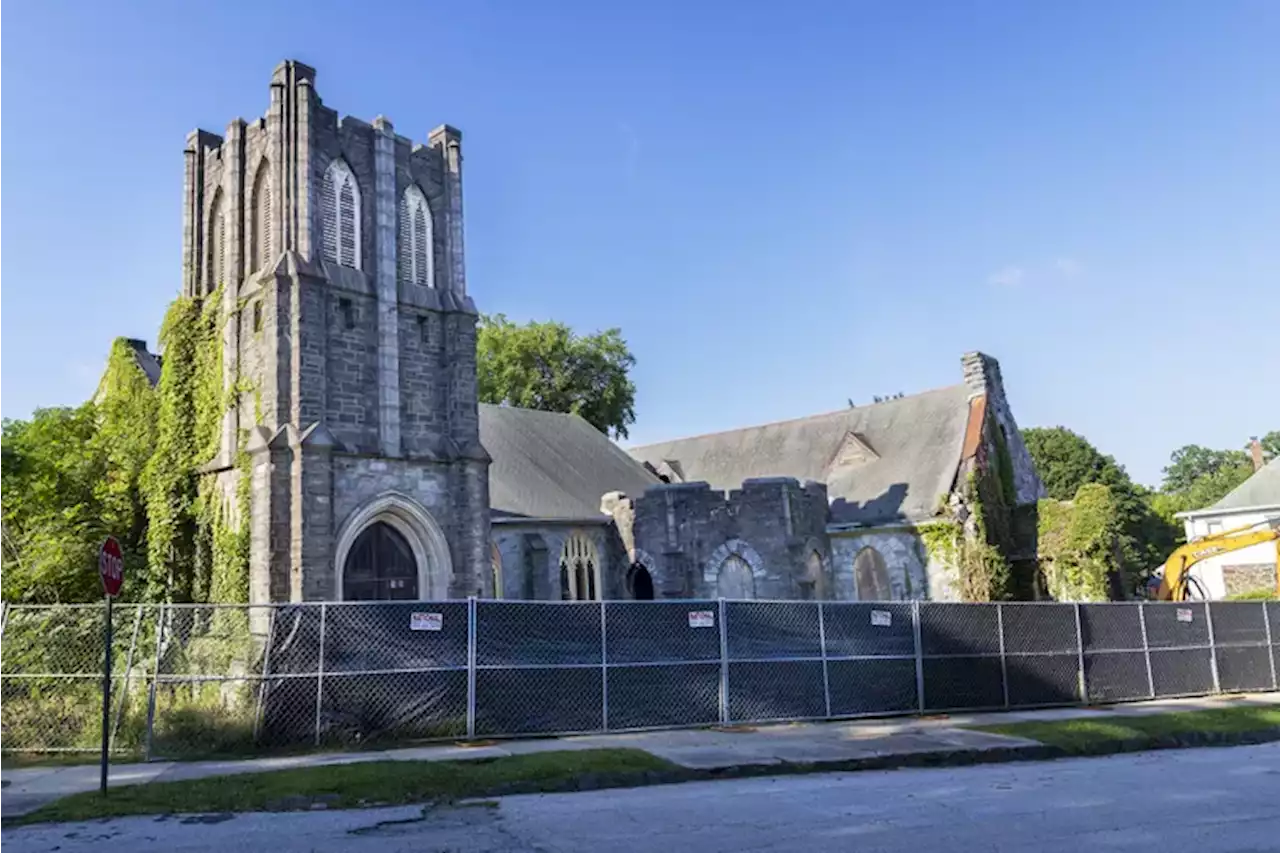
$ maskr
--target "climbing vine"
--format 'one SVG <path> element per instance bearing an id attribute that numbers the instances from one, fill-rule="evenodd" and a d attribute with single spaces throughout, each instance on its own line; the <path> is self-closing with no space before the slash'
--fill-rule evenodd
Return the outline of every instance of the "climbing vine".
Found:
<path id="1" fill-rule="evenodd" d="M 1121 535 L 1115 498 L 1107 486 L 1095 483 L 1081 485 L 1072 501 L 1043 500 L 1039 502 L 1038 526 L 1040 565 L 1049 594 L 1057 600 L 1106 600 L 1109 596 L 1110 578 L 1121 570 L 1119 540 Z"/>
<path id="2" fill-rule="evenodd" d="M 182 296 L 169 307 L 159 338 L 165 355 L 157 389 L 156 446 L 142 477 L 148 520 L 148 599 L 178 601 L 247 601 L 248 527 L 248 477 L 241 476 L 234 510 L 228 506 L 217 474 L 201 472 L 220 451 L 222 417 L 234 403 L 239 383 L 227 390 L 223 375 L 222 331 L 228 319 L 223 313 L 221 289 L 200 300 Z M 235 461 L 243 476 L 246 468 L 241 438 Z"/>

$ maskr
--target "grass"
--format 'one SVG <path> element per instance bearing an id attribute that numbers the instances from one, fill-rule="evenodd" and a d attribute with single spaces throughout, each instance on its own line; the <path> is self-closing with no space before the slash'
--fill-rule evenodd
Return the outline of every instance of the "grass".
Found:
<path id="1" fill-rule="evenodd" d="M 1251 733 L 1280 728 L 1280 706 L 1247 706 L 1242 707 L 1144 715 L 1125 715 L 1041 722 L 1037 721 L 972 727 L 976 730 L 1028 739 L 1069 750 L 1100 750 L 1110 744 L 1193 735 Z"/>
<path id="2" fill-rule="evenodd" d="M 1233 601 L 1264 601 L 1277 600 L 1280 596 L 1275 588 L 1266 588 L 1245 592 L 1237 593 L 1227 596 L 1226 600 Z"/>
<path id="3" fill-rule="evenodd" d="M 647 773 L 675 771 L 677 766 L 638 749 L 596 749 L 537 753 L 492 759 L 438 762 L 380 761 L 127 786 L 111 789 L 106 797 L 96 792 L 75 794 L 47 805 L 13 822 L 19 824 L 84 820 L 123 815 L 298 810 L 321 804 L 324 808 L 346 808 L 453 800 L 509 793 L 572 790 L 588 776 L 596 787 L 631 784 L 643 780 Z"/>

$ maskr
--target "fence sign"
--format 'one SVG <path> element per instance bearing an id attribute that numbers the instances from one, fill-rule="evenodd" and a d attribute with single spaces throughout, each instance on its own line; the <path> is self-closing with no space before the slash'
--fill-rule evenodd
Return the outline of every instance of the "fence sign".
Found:
<path id="1" fill-rule="evenodd" d="M 870 614 L 870 619 L 871 625 L 879 627 L 890 627 L 892 623 L 892 614 L 890 611 L 878 610 L 872 610 Z"/>
<path id="2" fill-rule="evenodd" d="M 443 627 L 443 613 L 419 612 L 414 612 L 411 614 L 410 627 L 410 631 L 441 631 Z"/>
<path id="3" fill-rule="evenodd" d="M 690 628 L 711 628 L 715 627 L 715 620 L 714 611 L 708 610 L 701 610 L 688 612 L 688 622 Z"/>
<path id="4" fill-rule="evenodd" d="M 1178 608 L 1176 612 L 1176 618 L 1178 622 L 1189 623 L 1193 622 L 1193 610 L 1189 608 Z"/>

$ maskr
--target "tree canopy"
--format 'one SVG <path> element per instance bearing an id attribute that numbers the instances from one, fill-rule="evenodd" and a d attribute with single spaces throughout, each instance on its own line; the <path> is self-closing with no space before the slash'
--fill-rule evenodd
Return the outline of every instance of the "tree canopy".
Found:
<path id="1" fill-rule="evenodd" d="M 1024 440 L 1049 498 L 1060 501 L 1073 501 L 1083 485 L 1096 484 L 1107 486 L 1110 491 L 1110 501 L 1116 513 L 1117 543 L 1119 554 L 1118 564 L 1127 584 L 1131 587 L 1149 570 L 1162 563 L 1177 542 L 1178 528 L 1153 508 L 1149 490 L 1133 482 L 1124 468 L 1109 455 L 1103 454 L 1086 439 L 1061 426 L 1050 428 L 1031 428 L 1023 431 Z"/>
<path id="2" fill-rule="evenodd" d="M 635 418 L 634 407 L 635 387 L 628 375 L 635 361 L 617 328 L 585 336 L 576 335 L 566 324 L 555 322 L 532 322 L 519 326 L 500 314 L 481 318 L 477 344 L 477 372 L 479 401 L 556 412 L 577 414 L 605 434 L 624 439 Z"/>

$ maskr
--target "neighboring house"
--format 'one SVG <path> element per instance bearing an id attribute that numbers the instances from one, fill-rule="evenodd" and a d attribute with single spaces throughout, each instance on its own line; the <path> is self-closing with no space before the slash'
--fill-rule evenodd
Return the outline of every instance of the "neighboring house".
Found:
<path id="1" fill-rule="evenodd" d="M 230 405 L 220 423 L 220 450 L 201 475 L 214 479 L 234 520 L 240 478 L 249 476 L 249 602 L 476 597 L 574 600 L 676 598 L 948 599 L 958 597 L 952 547 L 928 548 L 921 529 L 931 525 L 966 543 L 992 539 L 1006 561 L 1035 560 L 1034 506 L 1043 493 L 1005 395 L 998 363 L 980 352 L 963 356 L 963 382 L 952 387 L 813 417 L 624 450 L 577 416 L 477 404 L 476 307 L 465 286 L 460 132 L 442 124 L 421 144 L 398 135 L 385 117 L 369 123 L 337 114 L 316 93 L 314 68 L 285 61 L 273 73 L 267 114 L 250 122 L 234 119 L 223 135 L 197 130 L 187 137 L 184 191 L 183 294 L 199 301 L 222 299 L 221 376 Z M 156 383 L 162 362 L 133 340 L 140 368 Z M 973 485 L 980 479 L 990 493 L 979 502 Z M 984 543 L 976 559 L 996 565 Z"/>
<path id="2" fill-rule="evenodd" d="M 1262 466 L 1261 450 L 1255 443 L 1254 455 L 1256 471 L 1250 478 L 1212 506 L 1203 509 L 1179 513 L 1188 541 L 1238 528 L 1280 521 L 1280 456 Z M 1192 569 L 1191 576 L 1198 580 L 1207 598 L 1216 599 L 1239 593 L 1274 588 L 1276 584 L 1277 541 L 1256 544 L 1237 551 L 1207 558 Z"/>

